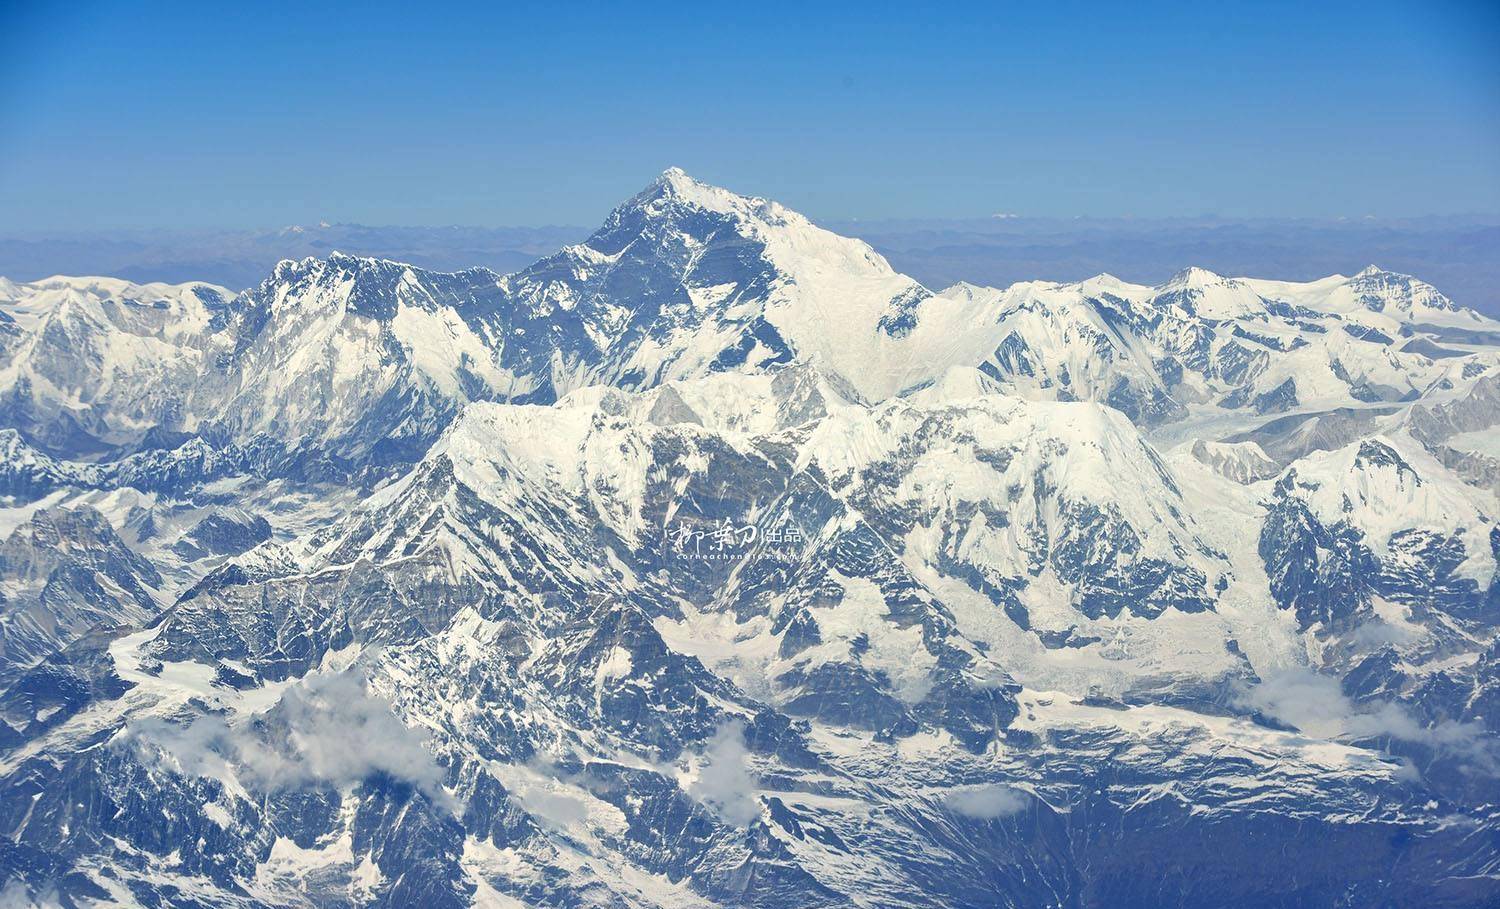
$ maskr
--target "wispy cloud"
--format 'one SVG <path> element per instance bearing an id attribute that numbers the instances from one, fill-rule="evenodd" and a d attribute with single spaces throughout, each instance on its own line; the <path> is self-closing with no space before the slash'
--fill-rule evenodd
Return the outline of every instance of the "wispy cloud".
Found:
<path id="1" fill-rule="evenodd" d="M 126 736 L 145 754 L 170 762 L 181 774 L 224 778 L 230 775 L 269 789 L 290 788 L 316 781 L 344 786 L 382 773 L 409 782 L 437 803 L 447 805 L 448 797 L 442 786 L 442 773 L 421 735 L 400 723 L 387 700 L 370 692 L 359 674 L 346 673 L 327 676 L 313 676 L 286 691 L 277 705 L 261 718 L 264 722 L 231 724 L 217 716 L 201 716 L 187 726 L 152 717 L 130 723 Z"/>
<path id="2" fill-rule="evenodd" d="M 743 738 L 743 725 L 738 722 L 726 722 L 718 727 L 710 741 L 695 761 L 696 775 L 687 790 L 690 795 L 713 810 L 723 821 L 738 827 L 747 827 L 760 816 L 761 806 L 755 795 L 755 782 L 748 768 L 748 751 Z"/>
<path id="3" fill-rule="evenodd" d="M 954 813 L 977 819 L 992 820 L 1017 813 L 1025 809 L 1029 803 L 1026 795 L 1021 791 L 1003 784 L 979 784 L 954 788 L 943 795 L 942 800 L 944 806 Z"/>
<path id="4" fill-rule="evenodd" d="M 0 909 L 50 909 L 61 905 L 55 886 L 49 883 L 39 892 L 34 894 L 23 881 L 17 878 L 11 878 L 0 890 Z"/>
<path id="5" fill-rule="evenodd" d="M 1475 769 L 1493 773 L 1500 768 L 1495 742 L 1479 724 L 1448 720 L 1429 725 L 1424 724 L 1402 705 L 1388 701 L 1355 702 L 1344 694 L 1337 679 L 1306 669 L 1293 669 L 1267 675 L 1259 684 L 1247 687 L 1240 692 L 1238 702 L 1310 735 L 1332 739 L 1355 740 L 1386 738 L 1420 745 L 1459 756 Z"/>

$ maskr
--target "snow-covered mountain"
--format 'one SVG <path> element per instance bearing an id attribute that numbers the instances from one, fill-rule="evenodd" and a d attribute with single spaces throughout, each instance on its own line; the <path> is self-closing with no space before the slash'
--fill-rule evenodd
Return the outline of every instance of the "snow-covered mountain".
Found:
<path id="1" fill-rule="evenodd" d="M 1500 771 L 1500 328 L 1415 279 L 1376 270 L 1299 284 L 1186 271 L 1157 288 L 1112 279 L 931 290 L 895 272 L 865 244 L 829 233 L 774 202 L 739 196 L 670 170 L 611 214 L 594 236 L 507 277 L 481 269 L 449 274 L 341 255 L 283 263 L 250 291 L 70 278 L 0 286 L 0 810 L 4 898 L 79 905 L 497 906 L 1488 905 L 1500 898 L 1500 831 L 1492 791 Z"/>
<path id="2" fill-rule="evenodd" d="M 896 272 L 865 244 L 829 233 L 772 201 L 741 197 L 670 170 L 616 210 L 594 236 L 507 277 L 480 268 L 451 275 L 346 255 L 281 263 L 262 284 L 236 297 L 210 285 L 135 285 L 107 279 L 57 279 L 3 288 L 5 413 L 28 443 L 52 455 L 114 457 L 141 448 L 173 448 L 191 435 L 243 443 L 259 439 L 315 450 L 358 465 L 414 461 L 469 400 L 549 402 L 576 388 L 601 384 L 636 390 L 716 372 L 763 373 L 796 362 L 816 362 L 869 402 L 909 393 L 943 379 L 953 367 L 977 367 L 1006 392 L 1040 400 L 1099 400 L 1146 427 L 1196 417 L 1259 421 L 1260 416 L 1443 400 L 1495 364 L 1500 324 L 1459 308 L 1420 280 L 1373 270 L 1304 284 L 1224 278 L 1193 268 L 1155 289 L 1104 276 L 1069 286 L 1035 282 L 1000 290 L 961 285 L 935 293 Z"/>

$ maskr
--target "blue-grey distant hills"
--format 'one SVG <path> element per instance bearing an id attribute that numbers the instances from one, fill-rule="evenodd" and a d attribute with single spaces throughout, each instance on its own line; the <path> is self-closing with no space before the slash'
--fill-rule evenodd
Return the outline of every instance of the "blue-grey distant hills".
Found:
<path id="1" fill-rule="evenodd" d="M 1479 312 L 1500 316 L 1500 217 L 1463 217 L 1308 219 L 1244 219 L 1212 217 L 1166 219 L 1008 217 L 824 222 L 830 229 L 866 240 L 899 270 L 937 288 L 961 281 L 1002 287 L 1023 280 L 1079 281 L 1103 272 L 1147 284 L 1163 282 L 1188 262 L 1225 274 L 1274 275 L 1287 279 L 1310 280 L 1334 273 L 1352 273 L 1373 260 L 1395 271 L 1420 275 Z M 43 234 L 0 225 L 0 274 L 29 281 L 54 275 L 110 275 L 142 283 L 204 281 L 237 289 L 257 284 L 278 260 L 328 255 L 331 251 L 396 260 L 447 272 L 480 265 L 506 273 L 588 235 L 587 227 L 388 227 L 316 223 L 261 231 L 119 231 L 107 233 L 61 232 Z"/>
<path id="2" fill-rule="evenodd" d="M 866 243 L 831 232 L 779 204 L 706 185 L 673 168 L 570 244 L 520 236 L 525 262 L 415 260 L 319 249 L 234 280 L 19 276 L 0 282 L 0 822 L 0 897 L 18 904 L 181 906 L 1488 906 L 1500 901 L 1500 499 L 1500 323 L 1390 263 L 1284 274 L 1180 263 L 1147 285 L 1101 272 L 1057 280 L 935 281 L 958 255 L 911 275 Z M 1010 243 L 975 227 L 962 243 Z"/>

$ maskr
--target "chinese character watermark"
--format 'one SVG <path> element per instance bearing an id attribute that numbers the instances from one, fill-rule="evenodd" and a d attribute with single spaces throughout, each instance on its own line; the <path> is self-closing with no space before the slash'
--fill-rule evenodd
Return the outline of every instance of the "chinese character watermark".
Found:
<path id="1" fill-rule="evenodd" d="M 752 524 L 736 524 L 726 519 L 717 524 L 705 523 L 679 522 L 667 528 L 666 539 L 672 550 L 682 556 L 707 559 L 737 559 L 747 555 L 759 542 L 762 549 L 769 548 L 781 549 L 800 545 L 804 539 L 802 531 L 796 524 L 789 521 L 779 525 L 762 528 Z"/>

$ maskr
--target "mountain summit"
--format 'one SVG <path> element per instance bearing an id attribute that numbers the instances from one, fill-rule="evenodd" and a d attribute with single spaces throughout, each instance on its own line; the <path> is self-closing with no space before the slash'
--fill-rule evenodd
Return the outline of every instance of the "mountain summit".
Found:
<path id="1" fill-rule="evenodd" d="M 706 185 L 673 168 L 613 211 L 596 233 L 507 276 L 479 268 L 450 273 L 342 253 L 280 263 L 251 290 L 67 278 L 0 285 L 0 900 L 67 905 L 789 907 L 897 906 L 1496 905 L 1500 834 L 1492 798 L 1500 761 L 1500 329 L 1414 278 L 1376 270 L 1300 283 L 1186 271 L 1156 288 L 1112 278 L 926 289 L 862 244 L 773 203 Z"/>
<path id="2" fill-rule="evenodd" d="M 468 400 L 552 401 L 576 388 L 599 383 L 636 391 L 716 372 L 767 372 L 798 360 L 816 361 L 869 402 L 931 386 L 955 367 L 978 368 L 1003 387 L 1031 396 L 1098 400 L 1152 423 L 1173 422 L 1193 406 L 1263 412 L 1405 400 L 1450 382 L 1455 360 L 1432 355 L 1442 337 L 1482 336 L 1496 327 L 1412 278 L 1375 272 L 1302 284 L 1225 278 L 1189 268 L 1158 289 L 1098 280 L 1073 284 L 1024 283 L 1005 290 L 960 285 L 935 293 L 897 272 L 865 243 L 829 232 L 778 204 L 700 183 L 674 167 L 615 210 L 592 236 L 507 277 L 480 268 L 447 275 L 394 262 L 342 255 L 279 263 L 265 282 L 237 297 L 206 285 L 129 287 L 102 279 L 63 279 L 7 287 L 6 388 L 1 406 L 31 444 L 57 455 L 87 447 L 105 454 L 207 430 L 243 441 L 259 436 L 314 443 L 343 459 L 369 459 L 372 437 L 384 440 L 376 458 L 413 459 Z M 64 373 L 76 360 L 97 372 L 88 382 Z M 1415 333 L 1434 338 L 1387 350 L 1393 339 Z"/>

